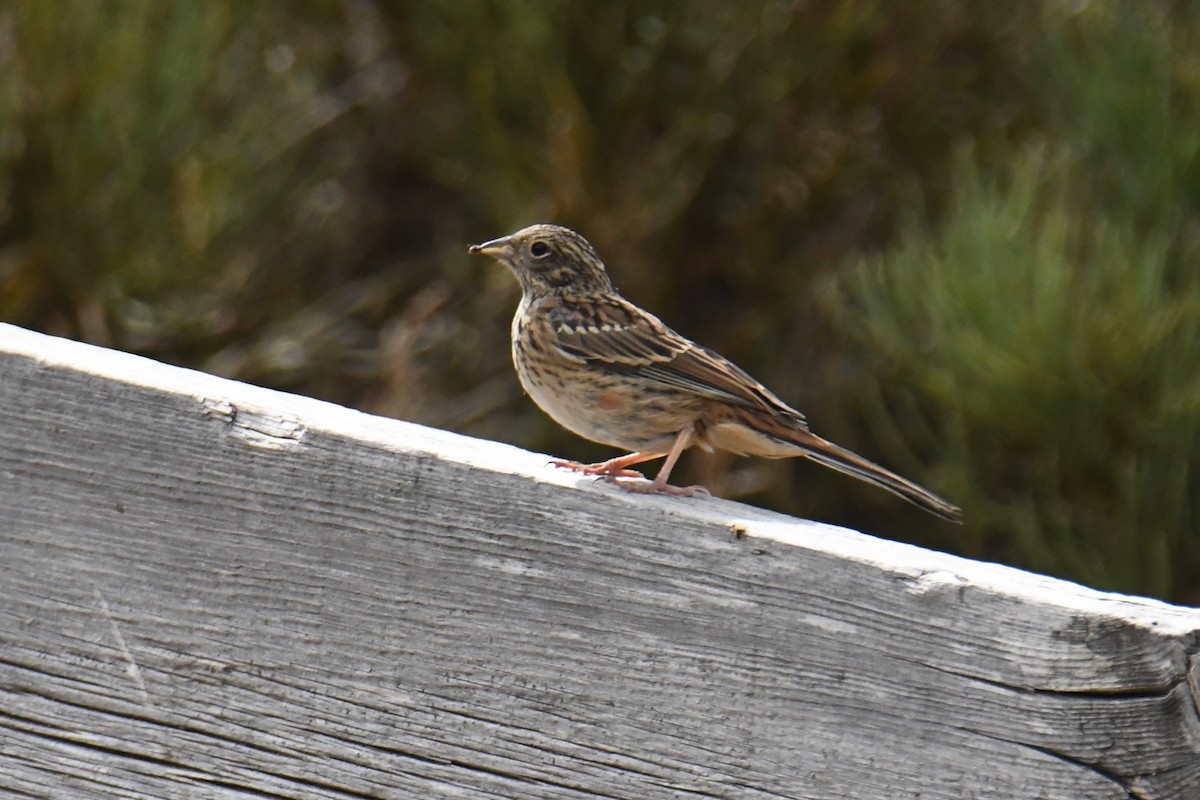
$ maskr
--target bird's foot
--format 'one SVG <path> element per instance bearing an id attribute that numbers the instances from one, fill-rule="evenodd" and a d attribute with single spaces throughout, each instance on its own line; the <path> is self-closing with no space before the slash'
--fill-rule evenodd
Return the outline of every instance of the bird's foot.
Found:
<path id="1" fill-rule="evenodd" d="M 644 479 L 643 474 L 635 470 L 625 468 L 610 461 L 587 464 L 567 460 L 555 459 L 548 462 L 555 467 L 607 479 L 613 479 L 619 477 Z"/>
<path id="2" fill-rule="evenodd" d="M 704 496 L 711 496 L 710 492 L 704 487 L 699 485 L 687 486 L 676 486 L 656 481 L 638 480 L 616 480 L 615 478 L 606 476 L 606 479 L 615 484 L 622 489 L 629 492 L 643 494 L 660 494 L 689 497 L 697 495 Z"/>

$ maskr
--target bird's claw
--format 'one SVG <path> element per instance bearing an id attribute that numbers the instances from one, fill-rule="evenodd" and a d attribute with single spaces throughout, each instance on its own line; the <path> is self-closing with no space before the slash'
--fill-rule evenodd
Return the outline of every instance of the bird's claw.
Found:
<path id="1" fill-rule="evenodd" d="M 583 464 L 579 462 L 557 459 L 548 462 L 558 468 L 595 476 L 605 479 L 614 479 L 619 477 L 644 479 L 643 474 L 635 470 L 609 466 L 607 462 L 603 462 L 592 464 Z"/>
<path id="2" fill-rule="evenodd" d="M 687 497 L 698 496 L 711 497 L 711 493 L 704 487 L 699 485 L 687 486 L 678 486 L 646 480 L 618 480 L 614 477 L 604 475 L 604 479 L 615 484 L 624 491 L 641 494 L 661 494 Z"/>

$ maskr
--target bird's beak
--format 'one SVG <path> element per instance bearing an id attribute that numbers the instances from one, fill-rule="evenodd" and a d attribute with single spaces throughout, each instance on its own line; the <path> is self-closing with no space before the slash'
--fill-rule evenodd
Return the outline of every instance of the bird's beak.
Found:
<path id="1" fill-rule="evenodd" d="M 511 241 L 511 237 L 506 236 L 479 244 L 469 246 L 469 253 L 486 255 L 501 261 L 506 261 L 514 255 L 514 249 Z"/>

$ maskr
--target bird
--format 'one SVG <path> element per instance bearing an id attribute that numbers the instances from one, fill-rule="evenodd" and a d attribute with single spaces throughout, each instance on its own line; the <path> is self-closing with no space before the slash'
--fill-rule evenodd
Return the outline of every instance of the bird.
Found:
<path id="1" fill-rule="evenodd" d="M 554 459 L 555 466 L 605 479 L 630 492 L 689 496 L 706 491 L 700 486 L 676 486 L 667 482 L 681 454 L 691 446 L 765 458 L 804 457 L 886 490 L 946 520 L 961 522 L 961 509 L 925 488 L 811 432 L 806 418 L 725 357 L 686 338 L 619 294 L 594 246 L 577 231 L 554 224 L 535 224 L 502 237 L 468 247 L 469 253 L 490 257 L 512 270 L 523 292 L 511 326 L 512 359 L 523 390 L 556 422 L 581 437 L 624 450 L 627 454 L 594 464 Z M 631 466 L 659 458 L 666 459 L 652 482 Z"/>

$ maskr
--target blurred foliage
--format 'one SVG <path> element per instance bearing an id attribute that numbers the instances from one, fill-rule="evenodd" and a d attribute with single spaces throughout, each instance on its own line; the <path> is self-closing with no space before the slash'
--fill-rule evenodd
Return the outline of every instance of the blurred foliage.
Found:
<path id="1" fill-rule="evenodd" d="M 19 2 L 0 14 L 2 96 L 6 97 L 0 169 L 7 190 L 0 212 L 0 291 L 6 320 L 189 364 L 217 363 L 229 373 L 276 377 L 300 373 L 316 388 L 323 374 L 347 369 L 342 352 L 308 353 L 275 334 L 281 324 L 308 335 L 313 299 L 345 293 L 347 280 L 370 269 L 353 257 L 355 231 L 364 215 L 344 184 L 366 168 L 355 149 L 371 136 L 364 109 L 386 112 L 400 70 L 379 35 L 377 18 L 315 3 L 306 20 L 291 17 L 288 4 L 162 3 L 146 0 L 99 3 L 85 1 L 63 3 Z"/>
<path id="2" fill-rule="evenodd" d="M 521 395 L 507 358 L 507 322 L 518 296 L 510 275 L 466 256 L 465 245 L 540 220 L 572 225 L 595 242 L 624 292 L 683 332 L 731 356 L 808 414 L 816 430 L 964 503 L 968 522 L 961 530 L 940 526 L 881 492 L 806 464 L 689 455 L 679 477 L 777 508 L 1113 587 L 1200 601 L 1200 546 L 1196 538 L 1197 294 L 1198 13 L 1189 2 L 964 4 L 815 0 L 742 5 L 714 1 L 630 3 L 334 0 L 178 3 L 14 0 L 0 9 L 0 319 L 273 386 L 580 459 L 612 454 L 560 431 Z"/>
<path id="3" fill-rule="evenodd" d="M 859 358 L 869 364 L 864 415 L 883 440 L 937 454 L 939 483 L 965 504 L 970 553 L 1078 578 L 1092 584 L 1197 601 L 1200 580 L 1200 326 L 1200 10 L 1193 5 L 1169 20 L 1158 6 L 1114 4 L 1065 20 L 1046 36 L 1035 63 L 1046 80 L 1037 87 L 1045 112 L 1043 133 L 985 172 L 970 149 L 961 150 L 946 211 L 938 222 L 914 213 L 889 250 L 838 276 L 830 296 Z"/>
<path id="4" fill-rule="evenodd" d="M 1075 169 L 1032 147 L 1000 182 L 983 177 L 965 152 L 957 170 L 951 213 L 934 232 L 917 222 L 907 226 L 896 248 L 841 276 L 843 327 L 873 363 L 867 383 L 876 439 L 938 455 L 937 483 L 963 504 L 971 524 L 963 531 L 972 554 L 1073 575 L 1089 583 L 1166 595 L 1200 578 L 1200 563 L 1175 560 L 1191 546 L 1186 537 L 1200 525 L 1200 476 L 1191 467 L 1200 455 L 1200 274 L 1176 285 L 1161 236 L 1142 237 L 1129 223 L 1097 215 L 1082 224 L 1068 191 Z"/>

